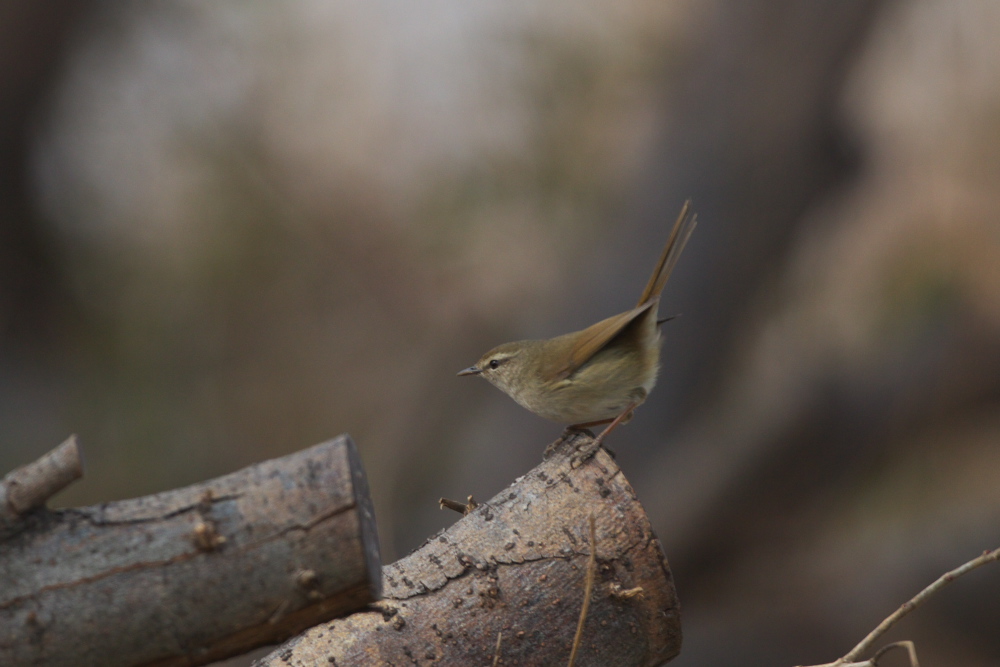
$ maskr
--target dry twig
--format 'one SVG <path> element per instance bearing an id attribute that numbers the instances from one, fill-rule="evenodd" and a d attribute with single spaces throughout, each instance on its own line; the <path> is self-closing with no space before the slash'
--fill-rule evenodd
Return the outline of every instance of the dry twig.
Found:
<path id="1" fill-rule="evenodd" d="M 493 667 L 497 667 L 499 663 L 501 653 L 500 652 L 502 637 L 502 631 L 498 631 L 493 663 L 492 664 Z"/>
<path id="2" fill-rule="evenodd" d="M 914 642 L 907 640 L 886 645 L 878 650 L 869 661 L 875 666 L 879 659 L 885 654 L 897 648 L 904 648 L 907 650 L 911 667 L 920 667 L 917 657 Z"/>
<path id="3" fill-rule="evenodd" d="M 469 495 L 466 503 L 461 503 L 461 502 L 441 497 L 439 500 L 439 509 L 450 509 L 463 515 L 467 515 L 479 506 L 472 495 Z"/>
<path id="4" fill-rule="evenodd" d="M 817 665 L 811 667 L 877 667 L 877 660 L 888 651 L 895 648 L 907 648 L 912 667 L 919 667 L 913 643 L 908 641 L 899 642 L 882 647 L 869 659 L 858 662 L 859 657 L 867 652 L 878 639 L 903 617 L 924 603 L 927 599 L 945 586 L 961 576 L 987 563 L 1000 560 L 1000 548 L 990 551 L 986 551 L 978 557 L 944 574 L 911 599 L 903 604 L 882 622 L 848 653 L 834 662 Z"/>
<path id="5" fill-rule="evenodd" d="M 589 557 L 585 583 L 585 595 L 576 631 L 568 664 L 568 667 L 573 667 L 582 636 L 583 629 L 589 608 L 592 592 L 595 572 L 596 558 L 596 536 L 595 519 L 593 514 L 589 515 L 590 534 L 591 552 Z"/>

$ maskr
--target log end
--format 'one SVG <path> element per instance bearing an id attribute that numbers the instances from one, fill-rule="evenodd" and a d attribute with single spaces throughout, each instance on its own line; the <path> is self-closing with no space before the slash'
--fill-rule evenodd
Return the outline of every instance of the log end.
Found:
<path id="1" fill-rule="evenodd" d="M 478 665 L 566 664 L 583 604 L 592 548 L 596 550 L 591 599 L 575 665 L 660 665 L 678 654 L 682 644 L 679 605 L 668 564 L 644 511 L 614 460 L 602 450 L 579 466 L 569 453 L 552 457 L 405 558 L 384 568 L 384 599 L 364 611 L 314 627 L 256 663 L 263 667 L 326 664 L 409 664 L 415 661 L 457 666 Z M 589 519 L 595 519 L 596 545 L 591 545 Z"/>
<path id="2" fill-rule="evenodd" d="M 364 550 L 371 600 L 379 600 L 382 595 L 382 566 L 378 531 L 374 509 L 366 476 L 356 445 L 348 434 L 342 438 L 346 442 L 348 459 L 359 524 L 359 532 Z"/>

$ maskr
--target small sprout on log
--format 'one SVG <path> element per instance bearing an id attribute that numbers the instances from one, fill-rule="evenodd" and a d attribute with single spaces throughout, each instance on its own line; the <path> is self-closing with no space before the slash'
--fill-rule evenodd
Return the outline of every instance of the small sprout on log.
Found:
<path id="1" fill-rule="evenodd" d="M 226 542 L 226 538 L 218 534 L 215 524 L 209 517 L 213 506 L 214 496 L 211 489 L 206 489 L 199 499 L 195 509 L 201 519 L 194 526 L 193 542 L 198 550 L 204 552 L 213 552 Z"/>
<path id="2" fill-rule="evenodd" d="M 306 595 L 309 600 L 316 601 L 324 600 L 323 594 L 318 590 L 319 584 L 319 578 L 315 571 L 310 569 L 305 569 L 299 571 L 296 575 L 295 579 L 298 586 L 306 591 Z"/>
<path id="3" fill-rule="evenodd" d="M 615 582 L 609 586 L 609 592 L 610 596 L 620 600 L 625 600 L 643 596 L 643 587 L 636 587 L 628 589 L 624 589 L 619 583 Z"/>
<path id="4" fill-rule="evenodd" d="M 297 585 L 306 590 L 314 590 L 319 586 L 318 577 L 315 571 L 310 569 L 302 569 L 296 575 L 296 581 Z"/>
<path id="5" fill-rule="evenodd" d="M 215 527 L 214 522 L 203 520 L 195 524 L 193 531 L 192 541 L 198 550 L 204 552 L 213 552 L 226 542 L 226 537 L 218 534 Z"/>

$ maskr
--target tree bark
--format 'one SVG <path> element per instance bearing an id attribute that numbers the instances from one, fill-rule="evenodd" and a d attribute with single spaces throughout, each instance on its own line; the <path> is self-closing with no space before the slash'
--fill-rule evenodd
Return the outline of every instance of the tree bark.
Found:
<path id="1" fill-rule="evenodd" d="M 141 498 L 61 511 L 35 510 L 24 516 L 24 529 L 0 543 L 0 665 L 199 665 L 285 639 L 310 626 L 364 606 L 380 596 L 379 558 L 377 533 L 364 473 L 351 439 L 344 437 L 198 485 Z"/>
<path id="2" fill-rule="evenodd" d="M 595 516 L 597 556 L 593 592 L 575 667 L 660 665 L 678 654 L 681 642 L 679 607 L 668 564 L 641 505 L 615 462 L 603 451 L 574 469 L 571 455 L 576 444 L 587 443 L 586 439 L 562 447 L 555 455 L 405 558 L 383 569 L 384 600 L 366 611 L 316 626 L 257 662 L 257 667 L 392 665 L 428 664 L 464 667 L 495 664 L 524 666 L 567 664 L 583 600 L 590 551 L 589 516 Z"/>

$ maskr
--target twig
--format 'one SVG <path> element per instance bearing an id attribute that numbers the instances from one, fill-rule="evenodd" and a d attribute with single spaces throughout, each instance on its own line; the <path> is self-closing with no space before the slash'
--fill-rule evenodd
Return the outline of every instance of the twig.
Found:
<path id="1" fill-rule="evenodd" d="M 870 660 L 873 665 L 877 665 L 878 660 L 885 654 L 894 649 L 899 648 L 904 648 L 907 650 L 911 667 L 920 667 L 917 657 L 914 642 L 907 640 L 893 643 L 884 646 L 877 651 Z"/>
<path id="2" fill-rule="evenodd" d="M 944 574 L 910 600 L 902 605 L 881 623 L 851 651 L 837 662 L 841 664 L 857 660 L 864 653 L 887 631 L 904 616 L 918 607 L 928 598 L 939 590 L 959 577 L 987 563 L 1000 559 L 1000 548 L 990 551 L 986 551 L 980 556 L 951 571 Z"/>
<path id="3" fill-rule="evenodd" d="M 492 665 L 492 667 L 497 667 L 499 662 L 501 653 L 500 652 L 502 636 L 502 631 L 498 631 L 497 642 L 496 642 L 494 658 Z"/>
<path id="4" fill-rule="evenodd" d="M 589 515 L 591 552 L 589 557 L 585 583 L 585 595 L 576 631 L 568 664 L 568 667 L 573 667 L 579 646 L 581 642 L 583 629 L 589 608 L 592 592 L 595 573 L 596 557 L 596 531 L 594 515 Z"/>
<path id="5" fill-rule="evenodd" d="M 1000 560 L 1000 548 L 990 551 L 986 551 L 978 557 L 944 574 L 900 607 L 884 620 L 847 654 L 833 662 L 811 667 L 874 667 L 881 656 L 890 649 L 898 647 L 907 647 L 913 667 L 919 667 L 913 642 L 898 642 L 882 648 L 869 660 L 857 662 L 860 656 L 868 651 L 875 642 L 903 617 L 921 605 L 932 595 L 959 577 L 987 563 Z"/>
<path id="6" fill-rule="evenodd" d="M 439 505 L 440 509 L 450 509 L 466 516 L 479 506 L 472 495 L 469 495 L 466 503 L 449 499 L 443 497 L 439 499 Z"/>

